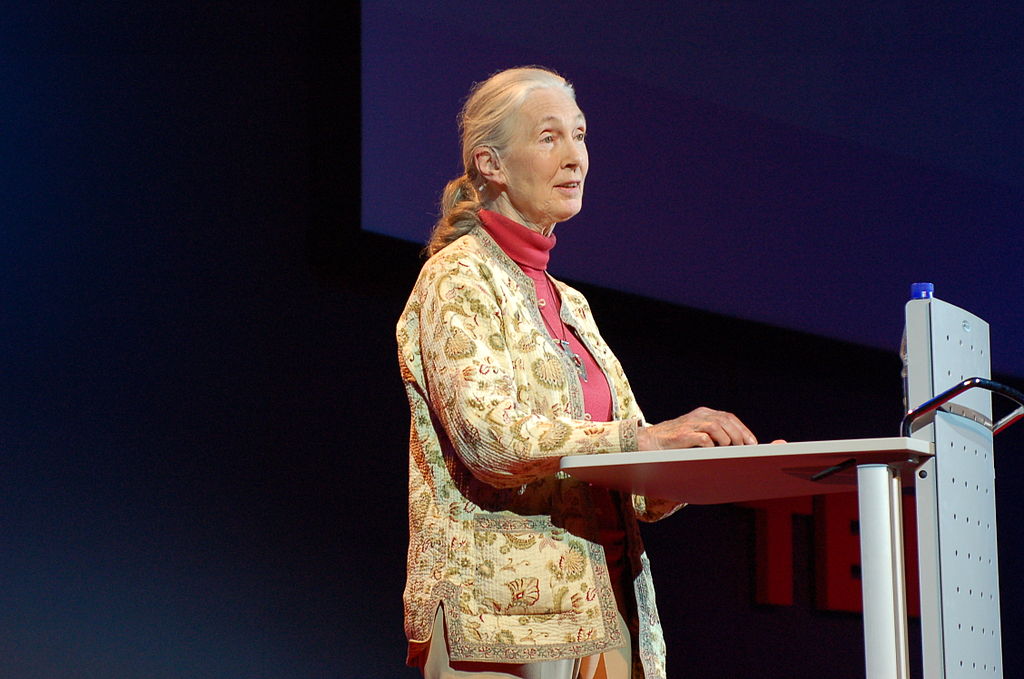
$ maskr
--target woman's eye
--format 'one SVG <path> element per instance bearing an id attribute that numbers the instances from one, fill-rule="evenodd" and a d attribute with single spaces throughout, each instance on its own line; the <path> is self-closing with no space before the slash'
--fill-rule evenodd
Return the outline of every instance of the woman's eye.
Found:
<path id="1" fill-rule="evenodd" d="M 544 143 L 551 143 L 555 140 L 554 139 L 553 135 L 545 135 L 545 136 L 541 138 L 541 142 Z"/>
<path id="2" fill-rule="evenodd" d="M 577 141 L 581 142 L 585 141 L 585 133 L 581 132 L 577 132 L 579 133 L 576 133 L 575 138 Z"/>

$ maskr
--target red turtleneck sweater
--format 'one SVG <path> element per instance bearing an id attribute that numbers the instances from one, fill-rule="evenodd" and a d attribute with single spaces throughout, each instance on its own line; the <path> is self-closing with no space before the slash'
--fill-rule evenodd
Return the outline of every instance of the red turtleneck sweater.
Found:
<path id="1" fill-rule="evenodd" d="M 549 334 L 554 340 L 568 340 L 570 351 L 578 356 L 584 368 L 587 379 L 580 378 L 583 394 L 586 418 L 596 421 L 610 421 L 612 417 L 612 403 L 609 385 L 604 374 L 588 350 L 577 337 L 574 331 L 561 320 L 560 314 L 561 302 L 555 286 L 546 273 L 550 252 L 556 243 L 555 235 L 545 236 L 495 212 L 481 209 L 479 215 L 486 230 L 501 248 L 533 282 L 541 314 Z"/>

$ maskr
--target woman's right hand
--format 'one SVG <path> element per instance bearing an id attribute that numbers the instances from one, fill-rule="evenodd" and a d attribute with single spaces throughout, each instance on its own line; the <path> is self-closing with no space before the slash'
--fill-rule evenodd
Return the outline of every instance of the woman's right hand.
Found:
<path id="1" fill-rule="evenodd" d="M 638 432 L 638 450 L 678 449 L 696 447 L 708 447 L 734 445 L 753 445 L 758 442 L 752 432 L 732 413 L 701 407 L 691 412 L 671 420 L 640 428 Z"/>

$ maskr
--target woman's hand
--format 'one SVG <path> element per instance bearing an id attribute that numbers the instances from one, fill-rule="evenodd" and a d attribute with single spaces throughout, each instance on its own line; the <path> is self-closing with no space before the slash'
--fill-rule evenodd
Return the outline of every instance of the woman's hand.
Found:
<path id="1" fill-rule="evenodd" d="M 732 413 L 701 407 L 689 413 L 668 421 L 641 428 L 638 432 L 638 450 L 676 449 L 696 447 L 708 447 L 734 445 L 753 445 L 758 442 L 751 431 Z"/>

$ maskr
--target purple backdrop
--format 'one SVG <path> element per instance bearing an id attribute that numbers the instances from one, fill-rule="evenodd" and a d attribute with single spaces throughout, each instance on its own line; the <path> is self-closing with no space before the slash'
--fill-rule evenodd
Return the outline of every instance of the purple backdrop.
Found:
<path id="1" fill-rule="evenodd" d="M 905 8 L 802 7 L 768 11 L 730 3 L 704 3 L 600 13 L 577 2 L 497 8 L 485 3 L 449 2 L 426 9 L 371 2 L 363 5 L 363 227 L 418 242 L 426 239 L 443 183 L 460 172 L 455 115 L 471 83 L 503 67 L 537 62 L 555 68 L 572 80 L 588 118 L 591 164 L 583 213 L 555 231 L 561 237 L 551 266 L 554 274 L 724 314 L 895 350 L 902 330 L 902 305 L 912 281 L 933 280 L 939 297 L 975 312 L 993 324 L 993 370 L 1024 376 L 1024 314 L 1016 223 L 1024 192 L 1021 97 L 1019 48 L 1013 38 L 1020 10 L 1001 8 L 933 11 L 918 15 Z"/>

